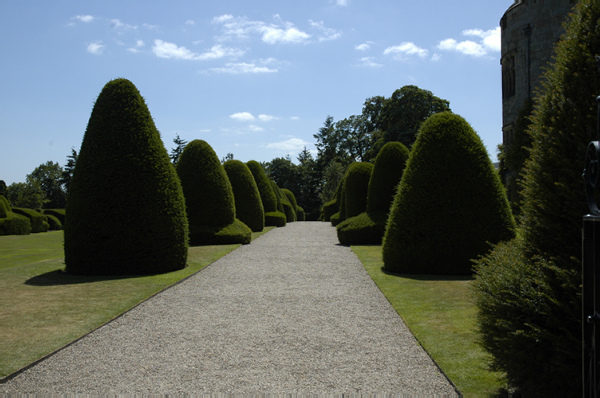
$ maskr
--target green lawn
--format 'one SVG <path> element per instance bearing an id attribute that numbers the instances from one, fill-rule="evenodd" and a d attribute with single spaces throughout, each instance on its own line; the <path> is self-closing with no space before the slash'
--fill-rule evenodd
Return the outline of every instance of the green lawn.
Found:
<path id="1" fill-rule="evenodd" d="M 368 273 L 399 314 L 420 343 L 443 371 L 464 395 L 483 395 L 498 394 L 506 385 L 502 380 L 502 375 L 487 370 L 488 356 L 477 343 L 478 337 L 476 330 L 476 308 L 471 300 L 469 291 L 471 279 L 467 277 L 418 275 L 392 275 L 382 272 L 381 246 L 352 246 Z"/>
<path id="2" fill-rule="evenodd" d="M 68 275 L 63 273 L 64 264 L 62 244 L 64 234 L 60 231 L 22 236 L 0 236 L 0 337 L 0 378 L 4 377 L 91 331 L 155 294 L 186 277 L 192 275 L 240 245 L 205 246 L 189 247 L 188 266 L 183 270 L 159 275 L 127 277 L 97 277 Z M 253 239 L 274 228 L 268 226 L 262 233 L 253 233 Z"/>

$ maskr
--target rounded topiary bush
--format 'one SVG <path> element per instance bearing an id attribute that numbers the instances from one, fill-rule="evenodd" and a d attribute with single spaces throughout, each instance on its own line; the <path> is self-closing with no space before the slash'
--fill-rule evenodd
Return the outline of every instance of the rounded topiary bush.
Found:
<path id="1" fill-rule="evenodd" d="M 306 216 L 305 211 L 301 206 L 297 206 L 296 209 L 297 222 L 298 221 L 304 221 L 306 220 Z"/>
<path id="2" fill-rule="evenodd" d="M 394 200 L 387 225 L 382 248 L 384 267 L 388 272 L 418 274 L 472 274 L 472 260 L 489 251 L 491 245 L 515 237 L 515 224 L 503 187 L 480 138 L 463 118 L 448 111 L 431 116 L 423 124 L 412 150 Z"/>
<path id="3" fill-rule="evenodd" d="M 398 142 L 389 142 L 383 146 L 376 158 L 369 182 L 367 201 L 367 211 L 344 221 L 337 226 L 337 231 L 339 242 L 345 245 L 370 244 L 381 244 L 384 234 L 390 207 L 395 195 L 397 187 L 401 179 L 409 153 L 408 149 L 402 144 Z"/>
<path id="4" fill-rule="evenodd" d="M 259 232 L 263 230 L 265 225 L 264 212 L 260 194 L 254 178 L 249 168 L 242 162 L 238 160 L 232 159 L 225 162 L 223 166 L 231 184 L 233 191 L 235 203 L 236 217 L 247 225 L 254 232 Z"/>
<path id="5" fill-rule="evenodd" d="M 66 271 L 73 274 L 116 275 L 161 273 L 186 268 L 188 240 L 188 229 L 184 199 L 180 183 L 145 102 L 136 87 L 127 79 L 115 79 L 106 84 L 95 102 L 82 143 L 70 186 L 64 228 L 64 243 Z"/>
<path id="6" fill-rule="evenodd" d="M 296 221 L 296 216 L 295 211 L 292 205 L 287 197 L 274 181 L 271 180 L 272 187 L 276 194 L 278 199 L 278 209 L 285 214 L 287 223 Z"/>
<path id="7" fill-rule="evenodd" d="M 13 212 L 10 210 L 5 218 L 0 218 L 0 235 L 29 235 L 31 232 L 31 223 L 29 218 Z"/>
<path id="8" fill-rule="evenodd" d="M 286 188 L 280 189 L 289 201 L 293 210 L 294 210 L 294 221 L 304 221 L 299 219 L 299 211 L 302 211 L 302 217 L 304 217 L 304 213 L 303 209 L 299 206 L 298 205 L 295 196 L 292 191 Z"/>
<path id="9" fill-rule="evenodd" d="M 326 221 L 329 222 L 331 218 L 331 216 L 339 211 L 339 210 L 336 198 L 332 200 L 328 202 L 327 202 L 323 205 L 322 212 L 322 221 Z"/>
<path id="10" fill-rule="evenodd" d="M 277 199 L 270 181 L 266 175 L 263 168 L 258 162 L 252 160 L 246 163 L 256 182 L 260 195 L 264 211 L 265 219 L 265 226 L 272 226 L 281 227 L 286 225 L 286 217 L 284 213 L 279 211 L 277 205 Z"/>
<path id="11" fill-rule="evenodd" d="M 31 225 L 31 233 L 37 233 L 46 232 L 50 229 L 50 225 L 46 216 L 32 209 L 24 208 L 12 207 L 12 212 L 26 217 L 30 219 Z"/>
<path id="12" fill-rule="evenodd" d="M 0 195 L 0 218 L 6 218 L 11 210 L 11 208 L 10 204 L 6 198 L 2 195 Z"/>
<path id="13" fill-rule="evenodd" d="M 56 217 L 52 215 L 48 214 L 46 215 L 49 226 L 49 230 L 54 230 L 54 231 L 58 230 L 62 230 L 63 228 L 61 221 Z"/>
<path id="14" fill-rule="evenodd" d="M 344 177 L 341 181 L 336 192 L 336 201 L 338 205 L 339 210 L 330 217 L 330 221 L 333 226 L 337 226 L 339 223 L 343 222 L 346 218 L 345 188 L 346 176 L 345 174 Z"/>
<path id="15" fill-rule="evenodd" d="M 180 179 L 186 201 L 190 235 L 190 244 L 195 245 L 226 244 L 242 243 L 246 244 L 251 242 L 251 230 L 235 218 L 235 201 L 232 187 L 225 171 L 212 147 L 205 141 L 197 139 L 188 143 L 184 149 L 178 161 L 176 169 Z M 232 231 L 231 227 L 234 223 L 238 226 Z"/>
<path id="16" fill-rule="evenodd" d="M 369 183 L 374 164 L 366 162 L 355 162 L 350 165 L 348 169 L 346 180 L 344 188 L 346 212 L 346 219 L 356 216 L 365 211 L 367 207 L 367 198 Z"/>
<path id="17" fill-rule="evenodd" d="M 43 212 L 46 215 L 51 215 L 57 218 L 60 222 L 60 223 L 64 225 L 65 221 L 66 214 L 65 209 L 44 209 Z"/>

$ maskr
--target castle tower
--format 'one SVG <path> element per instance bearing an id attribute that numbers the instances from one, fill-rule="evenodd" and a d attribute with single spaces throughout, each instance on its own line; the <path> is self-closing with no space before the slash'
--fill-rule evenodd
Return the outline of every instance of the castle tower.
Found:
<path id="1" fill-rule="evenodd" d="M 501 19 L 501 49 L 503 112 L 503 145 L 510 145 L 515 121 L 526 100 L 532 98 L 534 91 L 540 87 L 540 78 L 545 66 L 552 58 L 554 46 L 564 32 L 563 23 L 577 0 L 515 0 L 514 4 L 510 6 Z"/>

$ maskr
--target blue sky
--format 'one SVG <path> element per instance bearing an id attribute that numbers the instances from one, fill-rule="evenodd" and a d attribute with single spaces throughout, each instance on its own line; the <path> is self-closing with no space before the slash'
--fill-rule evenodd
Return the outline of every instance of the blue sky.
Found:
<path id="1" fill-rule="evenodd" d="M 387 97 L 404 85 L 415 85 L 449 101 L 451 109 L 465 118 L 481 136 L 494 162 L 502 135 L 499 19 L 514 0 L 409 1 L 399 0 L 353 0 L 261 1 L 239 0 L 200 1 L 175 0 L 31 1 L 4 1 L 0 3 L 0 72 L 0 135 L 1 139 L 0 176 L 7 183 L 20 182 L 39 165 L 51 160 L 64 165 L 72 147 L 79 150 L 94 102 L 106 82 L 119 77 L 130 79 L 143 95 L 169 153 L 177 132 L 184 140 L 205 139 L 221 157 L 233 152 L 235 159 L 265 161 L 290 154 L 294 160 L 304 146 L 314 151 L 315 135 L 329 114 L 337 121 L 361 112 L 364 99 L 378 95 Z"/>

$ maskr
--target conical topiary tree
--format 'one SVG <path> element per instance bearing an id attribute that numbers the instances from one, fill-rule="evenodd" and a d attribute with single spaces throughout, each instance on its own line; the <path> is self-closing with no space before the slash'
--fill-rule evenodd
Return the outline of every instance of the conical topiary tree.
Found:
<path id="1" fill-rule="evenodd" d="M 340 183 L 336 192 L 336 201 L 339 211 L 330 216 L 330 221 L 333 226 L 337 226 L 339 223 L 343 222 L 346 218 L 345 190 L 345 186 L 346 178 L 347 174 L 345 174 Z"/>
<path id="2" fill-rule="evenodd" d="M 397 187 L 401 179 L 409 153 L 408 149 L 402 144 L 398 142 L 389 142 L 382 147 L 375 161 L 368 188 L 367 211 L 346 220 L 337 226 L 338 239 L 343 245 L 372 244 L 381 244 L 385 231 L 389 211 L 395 195 Z"/>
<path id="3" fill-rule="evenodd" d="M 64 229 L 64 243 L 66 271 L 70 273 L 99 275 L 152 274 L 181 269 L 186 266 L 188 243 L 188 228 L 183 195 L 179 181 L 144 100 L 135 86 L 125 78 L 109 81 L 103 88 L 94 105 L 83 140 L 70 187 Z"/>
<path id="4" fill-rule="evenodd" d="M 277 204 L 277 198 L 273 190 L 271 183 L 262 167 L 257 161 L 252 160 L 246 163 L 256 182 L 261 198 L 265 215 L 265 226 L 272 226 L 281 227 L 286 225 L 286 215 L 282 212 L 278 211 Z"/>
<path id="5" fill-rule="evenodd" d="M 235 201 L 236 217 L 247 225 L 254 232 L 259 232 L 263 230 L 265 225 L 264 211 L 259 191 L 254 178 L 249 168 L 242 162 L 238 160 L 232 159 L 225 162 L 223 166 L 231 184 L 233 191 Z"/>
<path id="6" fill-rule="evenodd" d="M 235 204 L 233 190 L 225 171 L 212 147 L 205 141 L 197 139 L 188 143 L 184 149 L 178 161 L 176 169 L 180 179 L 186 201 L 190 232 L 190 243 L 194 245 L 229 244 L 239 243 L 248 244 L 251 240 L 251 229 L 235 217 Z"/>
<path id="7" fill-rule="evenodd" d="M 489 251 L 491 245 L 515 237 L 515 225 L 503 187 L 480 138 L 463 118 L 448 111 L 431 116 L 424 122 L 412 150 L 394 200 L 385 233 L 382 251 L 385 270 L 396 273 L 427 274 L 472 274 L 472 260 Z"/>
<path id="8" fill-rule="evenodd" d="M 295 217 L 295 221 L 300 221 L 304 221 L 304 218 L 301 220 L 299 218 L 299 213 L 302 213 L 302 217 L 303 217 L 304 217 L 304 211 L 299 205 L 298 207 L 297 201 L 293 192 L 286 188 L 282 188 L 281 190 L 285 196 L 286 196 L 294 210 Z"/>

